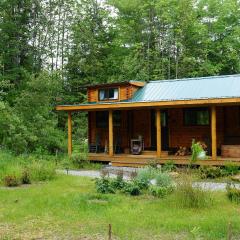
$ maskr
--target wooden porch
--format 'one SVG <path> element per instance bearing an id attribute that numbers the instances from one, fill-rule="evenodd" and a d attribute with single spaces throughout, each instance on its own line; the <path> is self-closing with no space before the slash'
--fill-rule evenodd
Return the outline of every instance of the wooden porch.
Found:
<path id="1" fill-rule="evenodd" d="M 180 146 L 187 146 L 190 148 L 192 139 L 204 141 L 205 138 L 209 140 L 208 144 L 209 148 L 207 153 L 212 155 L 203 160 L 197 161 L 195 165 L 224 165 L 228 162 L 236 164 L 240 166 L 240 126 L 237 125 L 240 120 L 240 107 L 208 106 L 209 116 L 208 124 L 201 126 L 184 126 L 184 113 L 188 108 L 151 109 L 133 110 L 121 111 L 121 121 L 118 125 L 114 120 L 114 110 L 105 111 L 105 125 L 97 126 L 102 119 L 94 112 L 90 112 L 88 116 L 89 120 L 89 133 L 88 137 L 89 145 L 89 152 L 88 157 L 89 161 L 109 162 L 114 166 L 128 166 L 139 167 L 150 164 L 152 162 L 163 164 L 170 160 L 179 165 L 185 165 L 189 164 L 190 155 L 180 156 L 176 156 L 173 150 Z M 132 154 L 130 142 L 139 135 L 143 135 L 145 147 L 141 153 L 137 155 Z M 71 111 L 68 114 L 68 150 L 70 156 L 72 152 L 72 136 Z M 233 152 L 237 153 L 235 157 L 231 155 L 227 156 L 229 149 L 223 150 L 223 146 L 231 147 Z M 167 134 L 165 134 L 165 120 L 164 116 L 167 116 Z M 119 144 L 117 144 L 120 137 L 122 139 Z M 116 151 L 118 146 L 120 147 L 120 151 Z M 167 141 L 167 148 L 164 146 Z M 95 148 L 91 149 L 92 144 Z"/>
<path id="2" fill-rule="evenodd" d="M 177 156 L 171 155 L 167 156 L 163 156 L 159 158 L 157 157 L 156 152 L 152 151 L 151 153 L 150 151 L 146 154 L 139 155 L 125 154 L 115 154 L 111 156 L 108 155 L 110 154 L 102 153 L 89 153 L 88 157 L 89 161 L 95 161 L 108 162 L 112 164 L 114 166 L 121 166 L 138 167 L 142 167 L 147 165 L 153 162 L 157 163 L 162 164 L 166 163 L 168 161 L 172 161 L 177 165 L 188 165 L 189 163 L 190 156 Z M 240 159 L 236 158 L 224 158 L 220 156 L 217 157 L 217 160 L 212 160 L 211 156 L 208 156 L 207 159 L 198 161 L 194 164 L 197 165 L 203 165 L 220 166 L 230 162 L 232 163 L 240 166 Z"/>

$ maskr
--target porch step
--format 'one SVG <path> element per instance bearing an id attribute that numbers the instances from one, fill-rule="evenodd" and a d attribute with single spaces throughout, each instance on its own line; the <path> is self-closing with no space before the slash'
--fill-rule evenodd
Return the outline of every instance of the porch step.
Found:
<path id="1" fill-rule="evenodd" d="M 156 151 L 145 150 L 143 151 L 142 151 L 141 155 L 152 155 L 152 156 L 156 155 Z"/>
<path id="2" fill-rule="evenodd" d="M 161 153 L 161 157 L 168 157 L 169 156 L 169 152 L 167 151 L 162 151 Z"/>
<path id="3" fill-rule="evenodd" d="M 141 155 L 149 155 L 154 156 L 158 153 L 155 151 L 145 150 L 143 151 L 142 151 Z M 167 157 L 169 154 L 169 152 L 167 151 L 162 151 L 161 154 L 162 157 Z"/>

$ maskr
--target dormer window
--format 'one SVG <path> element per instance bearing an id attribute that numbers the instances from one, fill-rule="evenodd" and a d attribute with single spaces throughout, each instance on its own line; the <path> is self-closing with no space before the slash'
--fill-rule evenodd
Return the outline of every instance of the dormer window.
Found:
<path id="1" fill-rule="evenodd" d="M 117 88 L 108 88 L 104 89 L 100 89 L 99 92 L 99 99 L 100 101 L 111 100 L 117 100 L 119 97 L 119 89 Z"/>

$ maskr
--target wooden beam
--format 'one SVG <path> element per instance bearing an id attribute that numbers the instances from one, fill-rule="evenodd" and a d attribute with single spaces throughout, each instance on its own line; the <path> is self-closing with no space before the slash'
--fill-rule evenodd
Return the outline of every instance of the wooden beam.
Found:
<path id="1" fill-rule="evenodd" d="M 134 86 L 142 87 L 147 83 L 145 82 L 136 81 L 132 80 L 134 81 L 130 81 L 130 84 Z"/>
<path id="2" fill-rule="evenodd" d="M 109 156 L 113 156 L 113 111 L 111 110 L 109 110 Z"/>
<path id="3" fill-rule="evenodd" d="M 156 155 L 142 155 L 120 154 L 116 154 L 112 156 L 107 155 L 103 153 L 90 153 L 88 156 L 88 161 L 93 161 L 112 162 L 112 165 L 117 166 L 140 166 L 142 167 L 150 164 L 148 163 L 153 160 L 160 164 L 163 164 L 170 160 L 174 162 L 175 164 L 184 165 L 189 165 L 189 157 L 185 156 L 168 156 L 159 158 L 158 159 Z M 225 165 L 229 162 L 234 164 L 238 166 L 240 166 L 240 160 L 237 158 L 224 158 L 218 157 L 218 160 L 213 160 L 209 159 L 203 160 L 199 160 L 193 165 L 207 165 L 218 166 Z"/>
<path id="4" fill-rule="evenodd" d="M 217 160 L 217 142 L 216 125 L 216 106 L 212 106 L 211 111 L 211 131 L 212 147 L 212 160 Z"/>
<path id="5" fill-rule="evenodd" d="M 71 156 L 72 154 L 72 117 L 71 112 L 68 112 L 68 155 Z"/>
<path id="6" fill-rule="evenodd" d="M 156 112 L 156 121 L 157 137 L 157 157 L 160 158 L 161 156 L 161 149 L 162 151 L 161 144 L 161 113 L 160 109 L 157 109 Z"/>
<path id="7" fill-rule="evenodd" d="M 240 105 L 240 98 L 227 98 L 223 99 L 210 99 L 188 100 L 167 101 L 145 102 L 120 102 L 104 103 L 92 104 L 70 105 L 64 105 L 56 106 L 56 110 L 63 111 L 92 111 L 99 110 L 120 109 L 127 109 L 125 110 L 136 108 L 144 108 L 165 107 L 179 107 L 200 106 L 204 106 L 215 105 L 217 104 L 221 106 L 230 105 Z"/>

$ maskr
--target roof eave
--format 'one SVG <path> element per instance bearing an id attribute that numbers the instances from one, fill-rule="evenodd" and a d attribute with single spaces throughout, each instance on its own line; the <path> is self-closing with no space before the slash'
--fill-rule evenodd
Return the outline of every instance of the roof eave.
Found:
<path id="1" fill-rule="evenodd" d="M 109 103 L 93 104 L 71 105 L 62 105 L 56 106 L 56 110 L 59 111 L 98 111 L 112 109 L 120 109 L 124 110 L 141 108 L 152 108 L 181 107 L 204 105 L 231 105 L 240 104 L 240 98 L 215 98 L 211 99 L 204 99 L 184 100 L 166 101 L 144 102 L 119 102 Z"/>

